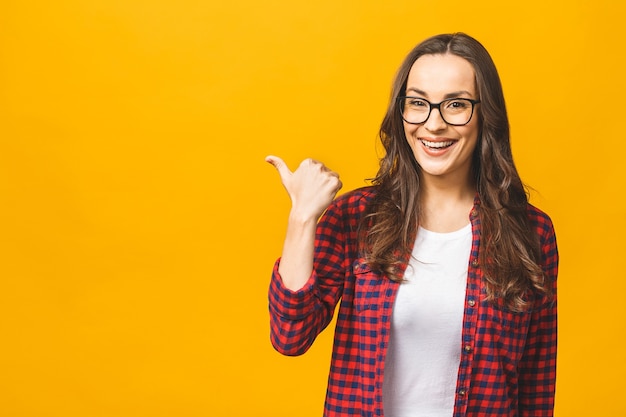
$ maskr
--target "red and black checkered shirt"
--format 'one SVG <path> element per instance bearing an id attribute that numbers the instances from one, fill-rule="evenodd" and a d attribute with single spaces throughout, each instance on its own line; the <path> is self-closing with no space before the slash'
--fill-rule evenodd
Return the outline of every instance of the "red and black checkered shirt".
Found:
<path id="1" fill-rule="evenodd" d="M 277 350 L 286 355 L 300 355 L 307 351 L 317 336 L 331 321 L 335 307 L 340 299 L 324 415 L 328 417 L 365 416 L 383 416 L 382 393 L 385 357 L 388 344 L 392 311 L 399 284 L 369 269 L 357 249 L 357 227 L 362 214 L 376 189 L 370 187 L 353 191 L 337 198 L 322 217 L 317 228 L 315 249 L 314 272 L 304 287 L 295 292 L 285 288 L 278 273 L 278 260 L 274 269 L 269 291 L 271 342 Z M 478 198 L 470 216 L 473 237 L 469 264 L 462 333 L 458 346 L 461 354 L 453 417 L 545 417 L 553 415 L 556 368 L 557 328 L 556 287 L 558 256 L 554 229 L 548 216 L 529 204 L 528 215 L 540 239 L 542 251 L 542 267 L 548 279 L 553 283 L 554 294 L 551 298 L 535 296 L 532 309 L 522 313 L 511 312 L 495 303 L 483 301 L 485 291 L 478 259 L 480 231 L 480 208 Z"/>

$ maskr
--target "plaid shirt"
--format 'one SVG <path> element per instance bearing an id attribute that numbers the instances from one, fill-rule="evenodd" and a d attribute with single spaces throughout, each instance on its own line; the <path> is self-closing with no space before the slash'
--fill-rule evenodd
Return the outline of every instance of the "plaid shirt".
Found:
<path id="1" fill-rule="evenodd" d="M 357 224 L 376 188 L 367 187 L 342 195 L 335 200 L 318 223 L 315 250 L 314 272 L 304 287 L 294 292 L 284 287 L 278 272 L 278 260 L 275 265 L 269 291 L 271 342 L 278 351 L 286 355 L 300 355 L 307 351 L 317 336 L 331 321 L 337 302 L 342 299 L 338 313 L 324 415 L 328 417 L 367 416 L 383 416 L 382 390 L 386 349 L 388 345 L 392 311 L 399 284 L 369 269 L 357 248 Z M 479 202 L 478 198 L 470 215 L 473 235 L 465 300 L 462 337 L 459 344 L 461 359 L 457 382 L 453 417 L 545 417 L 553 415 L 556 368 L 557 318 L 556 298 L 535 297 L 532 310 L 522 313 L 511 312 L 500 305 L 483 301 L 484 290 L 478 258 L 480 231 Z M 528 215 L 540 238 L 542 253 L 542 267 L 556 292 L 558 257 L 555 234 L 549 217 L 529 204 Z"/>

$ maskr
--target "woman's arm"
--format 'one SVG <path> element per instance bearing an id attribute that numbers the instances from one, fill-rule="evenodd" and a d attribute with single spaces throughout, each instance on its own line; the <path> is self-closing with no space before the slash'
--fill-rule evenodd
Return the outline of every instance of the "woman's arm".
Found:
<path id="1" fill-rule="evenodd" d="M 343 272 L 328 267 L 328 260 L 342 256 L 342 234 L 337 210 L 328 210 L 318 225 L 317 220 L 334 198 L 341 185 L 337 175 L 326 168 L 321 163 L 306 159 L 293 174 L 281 159 L 276 157 L 268 157 L 267 161 L 276 167 L 292 201 L 292 206 L 282 256 L 275 266 L 269 290 L 271 341 L 276 350 L 287 355 L 298 355 L 304 353 L 311 345 L 317 336 L 330 322 L 336 304 L 341 294 L 341 285 L 337 284 L 343 281 Z M 315 255 L 323 265 L 318 272 L 313 269 Z"/>
<path id="2" fill-rule="evenodd" d="M 533 311 L 524 353 L 519 366 L 519 401 L 520 417 L 549 417 L 553 416 L 556 375 L 557 331 L 557 300 L 556 295 L 558 267 L 558 253 L 555 234 L 551 221 L 546 215 L 538 217 L 537 227 L 540 232 L 542 243 L 542 266 L 545 274 L 545 278 L 552 286 L 553 294 L 549 297 L 539 300 Z"/>

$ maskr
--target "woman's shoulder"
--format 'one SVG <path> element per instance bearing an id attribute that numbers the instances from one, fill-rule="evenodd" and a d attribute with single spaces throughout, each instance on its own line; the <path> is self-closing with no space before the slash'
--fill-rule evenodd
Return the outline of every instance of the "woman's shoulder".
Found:
<path id="1" fill-rule="evenodd" d="M 540 235 L 547 235 L 554 234 L 554 227 L 551 219 L 549 215 L 543 211 L 532 204 L 528 203 L 528 210 L 527 210 L 529 219 L 536 229 Z"/>
<path id="2" fill-rule="evenodd" d="M 342 210 L 351 210 L 363 211 L 367 205 L 375 196 L 377 192 L 377 186 L 366 186 L 364 187 L 358 188 L 347 192 L 337 197 L 334 202 L 333 205 Z"/>
<path id="3" fill-rule="evenodd" d="M 321 224 L 331 228 L 342 227 L 352 230 L 356 230 L 364 214 L 367 210 L 368 205 L 372 200 L 376 194 L 376 187 L 370 186 L 352 190 L 338 196 L 335 199 L 327 209 L 320 220 Z"/>

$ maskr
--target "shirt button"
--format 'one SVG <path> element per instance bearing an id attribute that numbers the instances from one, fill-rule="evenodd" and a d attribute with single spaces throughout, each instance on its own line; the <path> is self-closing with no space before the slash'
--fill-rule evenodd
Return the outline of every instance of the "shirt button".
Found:
<path id="1" fill-rule="evenodd" d="M 458 393 L 461 396 L 465 396 L 466 394 L 466 390 L 464 389 L 460 389 Z"/>
<path id="2" fill-rule="evenodd" d="M 464 348 L 465 352 L 469 353 L 469 351 L 470 353 L 472 349 L 471 345 L 465 345 Z"/>
<path id="3" fill-rule="evenodd" d="M 470 307 L 474 307 L 476 303 L 474 299 L 470 299 L 469 301 L 468 299 L 468 304 Z"/>
<path id="4" fill-rule="evenodd" d="M 478 215 L 478 213 L 476 209 L 472 209 L 470 213 L 470 215 L 473 219 L 474 218 Z"/>
<path id="5" fill-rule="evenodd" d="M 473 267 L 477 267 L 479 266 L 479 262 L 478 259 L 473 259 L 471 263 L 471 264 Z"/>

